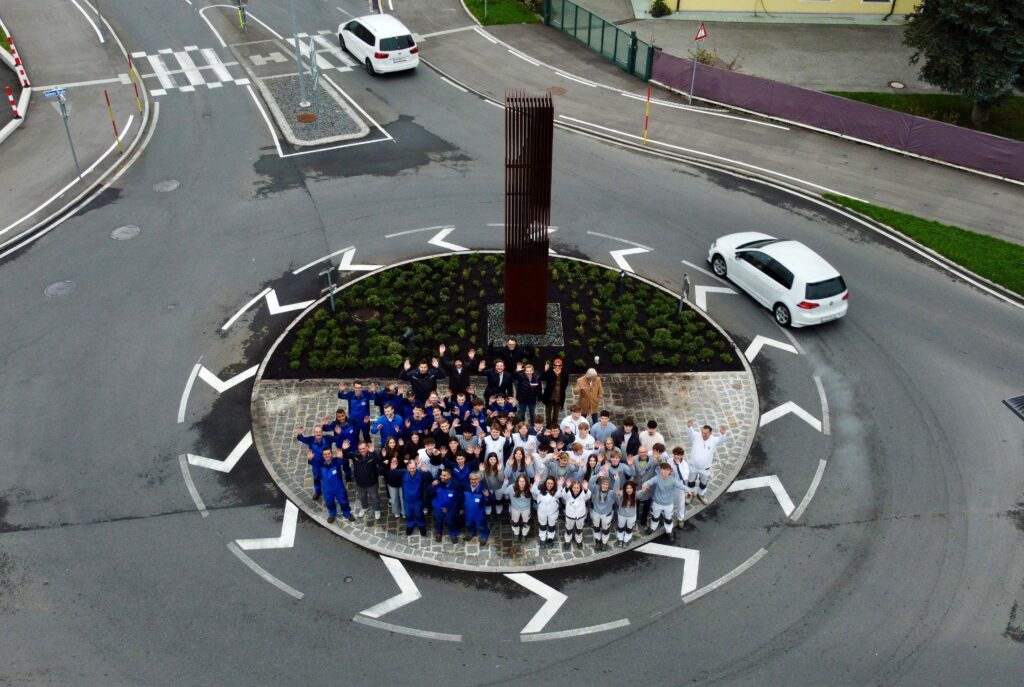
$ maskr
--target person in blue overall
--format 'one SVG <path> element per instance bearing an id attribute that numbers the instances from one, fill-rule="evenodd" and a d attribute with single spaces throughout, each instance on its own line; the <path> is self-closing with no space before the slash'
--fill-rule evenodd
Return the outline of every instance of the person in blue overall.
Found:
<path id="1" fill-rule="evenodd" d="M 314 492 L 313 500 L 318 500 L 322 494 L 321 475 L 321 468 L 324 460 L 323 455 L 325 450 L 329 451 L 332 443 L 332 439 L 324 436 L 322 427 L 315 427 L 313 437 L 304 436 L 305 426 L 301 425 L 297 430 L 296 440 L 308 446 L 313 455 L 308 460 L 313 474 Z"/>
<path id="2" fill-rule="evenodd" d="M 486 546 L 490 535 L 486 514 L 486 507 L 492 494 L 481 482 L 481 474 L 473 471 L 469 476 L 469 488 L 463 495 L 466 529 L 467 533 L 466 542 L 472 541 L 479 530 L 481 546 Z"/>
<path id="3" fill-rule="evenodd" d="M 458 507 L 461 490 L 452 478 L 450 470 L 446 467 L 440 471 L 440 478 L 432 483 L 431 494 L 434 521 L 435 539 L 438 543 L 443 540 L 443 528 L 447 527 L 453 544 L 458 542 L 459 530 L 457 524 Z"/>
<path id="4" fill-rule="evenodd" d="M 479 459 L 474 466 L 468 463 L 466 455 L 461 451 L 455 455 L 454 460 L 446 460 L 445 464 L 451 472 L 452 480 L 458 487 L 459 493 L 457 505 L 457 509 L 460 518 L 458 523 L 463 522 L 462 518 L 464 511 L 463 495 L 470 487 L 470 476 L 479 466 Z"/>
<path id="5" fill-rule="evenodd" d="M 396 414 L 391 405 L 385 404 L 384 409 L 384 413 L 371 423 L 371 430 L 373 434 L 379 434 L 381 438 L 381 445 L 385 444 L 392 435 L 397 439 L 403 438 L 405 427 L 404 421 L 402 417 Z"/>
<path id="6" fill-rule="evenodd" d="M 339 390 L 337 395 L 339 399 L 348 401 L 349 409 L 348 414 L 350 423 L 360 431 L 365 441 L 370 441 L 370 430 L 371 414 L 370 405 L 375 402 L 377 395 L 377 389 L 375 384 L 371 384 L 369 392 L 363 392 L 362 382 L 357 380 L 353 385 L 353 390 L 346 390 L 346 386 L 343 382 L 339 384 Z"/>
<path id="7" fill-rule="evenodd" d="M 327 523 L 333 523 L 336 519 L 338 506 L 347 520 L 354 521 L 347 498 L 347 493 L 338 463 L 333 460 L 333 451 L 328 450 L 323 452 L 323 464 L 320 469 L 323 488 L 324 503 L 328 511 Z"/>
<path id="8" fill-rule="evenodd" d="M 398 467 L 398 459 L 394 458 L 391 463 L 392 474 L 400 474 L 402 481 L 402 497 L 404 514 L 406 519 L 406 536 L 412 535 L 414 528 L 418 527 L 421 536 L 426 536 L 426 530 L 423 509 L 423 486 L 431 477 L 429 469 L 425 463 L 418 466 L 415 457 L 408 461 L 404 469 Z"/>
<path id="9" fill-rule="evenodd" d="M 338 408 L 334 422 L 323 426 L 324 432 L 332 433 L 335 447 L 343 452 L 340 459 L 344 472 L 346 481 L 352 481 L 352 475 L 351 460 L 357 449 L 359 434 L 358 428 L 349 423 L 347 414 L 342 408 Z"/>

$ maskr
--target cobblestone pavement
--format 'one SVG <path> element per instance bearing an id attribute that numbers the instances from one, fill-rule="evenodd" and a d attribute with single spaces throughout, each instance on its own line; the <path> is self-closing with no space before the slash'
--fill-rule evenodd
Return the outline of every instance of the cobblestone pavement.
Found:
<path id="1" fill-rule="evenodd" d="M 478 540 L 453 544 L 447 536 L 442 543 L 434 542 L 429 516 L 427 537 L 405 535 L 404 521 L 395 517 L 389 509 L 386 486 L 381 485 L 382 515 L 375 521 L 372 510 L 351 524 L 342 518 L 328 525 L 324 505 L 313 500 L 312 476 L 305 457 L 305 447 L 294 439 L 298 425 L 314 426 L 326 416 L 332 417 L 340 403 L 335 394 L 341 379 L 314 380 L 260 380 L 255 387 L 252 402 L 253 436 L 262 460 L 279 486 L 301 509 L 324 526 L 347 539 L 378 552 L 403 559 L 460 569 L 500 572 L 535 570 L 566 566 L 606 557 L 625 550 L 615 548 L 597 553 L 589 526 L 585 532 L 583 549 L 539 551 L 535 518 L 526 544 L 515 544 L 506 512 L 503 516 L 492 516 L 490 542 L 482 547 Z M 733 440 L 718 449 L 708 495 L 711 502 L 724 492 L 740 470 L 753 439 L 758 420 L 758 403 L 753 379 L 747 371 L 726 373 L 604 374 L 605 401 L 603 406 L 611 412 L 614 423 L 631 414 L 642 428 L 650 418 L 656 420 L 669 448 L 685 443 L 685 421 L 691 417 L 699 424 L 729 425 Z M 633 548 L 660 535 L 642 536 L 637 533 L 630 544 Z M 695 501 L 684 516 L 688 519 L 706 507 Z M 350 488 L 350 502 L 355 513 L 359 510 L 354 488 Z M 382 385 L 396 380 L 375 380 Z"/>

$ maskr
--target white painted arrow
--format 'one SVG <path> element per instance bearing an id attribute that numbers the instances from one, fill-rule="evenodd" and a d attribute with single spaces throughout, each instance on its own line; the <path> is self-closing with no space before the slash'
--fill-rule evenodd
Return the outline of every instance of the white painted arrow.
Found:
<path id="1" fill-rule="evenodd" d="M 263 299 L 266 299 L 268 309 L 271 315 L 275 315 L 291 311 L 303 309 L 313 303 L 311 300 L 287 305 L 281 305 L 279 301 L 275 290 L 268 287 L 247 303 L 237 312 L 222 326 L 222 330 L 226 330 L 231 326 L 251 307 Z"/>
<path id="2" fill-rule="evenodd" d="M 506 577 L 519 584 L 545 599 L 545 603 L 541 607 L 521 631 L 522 634 L 536 633 L 541 631 L 569 597 L 527 574 L 519 573 L 505 574 Z"/>
<path id="3" fill-rule="evenodd" d="M 399 594 L 360 612 L 362 615 L 372 618 L 378 618 L 399 608 L 420 599 L 422 595 L 401 562 L 397 559 L 381 555 L 381 558 L 400 590 Z"/>
<path id="4" fill-rule="evenodd" d="M 284 517 L 280 536 L 272 538 L 248 539 L 236 539 L 237 547 L 246 550 L 292 548 L 296 533 L 298 510 L 297 506 L 290 501 L 286 501 Z"/>
<path id="5" fill-rule="evenodd" d="M 439 247 L 454 251 L 466 251 L 470 249 L 456 244 L 450 243 L 444 240 L 450 234 L 456 229 L 453 227 L 448 227 L 440 231 L 430 239 L 429 238 L 428 243 Z"/>
<path id="6" fill-rule="evenodd" d="M 632 247 L 634 248 L 629 248 L 610 251 L 612 257 L 621 270 L 624 270 L 633 273 L 634 271 L 626 260 L 624 256 L 650 252 L 648 249 L 640 247 Z"/>
<path id="7" fill-rule="evenodd" d="M 383 265 L 369 264 L 353 264 L 352 260 L 356 251 L 355 247 L 343 252 L 338 268 L 339 271 L 372 271 L 380 268 Z"/>
<path id="8" fill-rule="evenodd" d="M 208 369 L 201 365 L 197 376 L 211 386 L 218 393 L 222 393 L 231 388 L 247 380 L 255 375 L 258 369 L 258 365 L 250 368 L 225 381 L 223 381 L 216 375 Z"/>
<path id="9" fill-rule="evenodd" d="M 734 294 L 736 293 L 733 289 L 726 287 L 719 287 L 698 285 L 694 287 L 695 303 L 700 310 L 707 312 L 707 294 L 712 293 Z"/>
<path id="10" fill-rule="evenodd" d="M 653 543 L 649 543 L 638 547 L 637 551 L 650 554 L 670 557 L 684 560 L 680 597 L 684 596 L 697 588 L 698 575 L 700 554 L 698 550 Z"/>
<path id="11" fill-rule="evenodd" d="M 248 432 L 233 450 L 229 454 L 225 460 L 216 460 L 205 457 L 192 454 L 186 454 L 189 464 L 213 470 L 224 473 L 229 473 L 235 466 L 246 451 L 252 446 L 253 442 L 252 433 Z"/>
<path id="12" fill-rule="evenodd" d="M 759 426 L 764 426 L 769 423 L 786 415 L 791 413 L 803 420 L 818 431 L 822 432 L 822 425 L 820 421 L 792 401 L 788 402 L 761 415 Z"/>
<path id="13" fill-rule="evenodd" d="M 752 489 L 769 487 L 777 499 L 785 514 L 788 517 L 794 512 L 795 506 L 778 477 L 774 475 L 738 480 L 732 483 L 726 492 L 737 492 Z"/>
<path id="14" fill-rule="evenodd" d="M 771 346 L 794 354 L 798 354 L 797 348 L 787 343 L 778 341 L 761 335 L 757 335 L 748 347 L 744 354 L 748 361 L 752 362 L 764 346 Z"/>

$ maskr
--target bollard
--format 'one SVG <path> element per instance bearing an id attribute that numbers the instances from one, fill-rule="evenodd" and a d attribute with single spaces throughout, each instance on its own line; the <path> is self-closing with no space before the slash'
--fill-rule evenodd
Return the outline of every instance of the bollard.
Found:
<path id="1" fill-rule="evenodd" d="M 5 86 L 5 88 L 10 106 L 13 112 L 13 119 L 21 119 L 11 88 L 9 86 Z"/>
<path id="2" fill-rule="evenodd" d="M 111 119 L 115 141 L 119 150 L 119 155 L 123 155 L 123 146 L 117 129 L 116 122 L 107 90 L 104 88 L 104 93 L 109 114 Z"/>
<path id="3" fill-rule="evenodd" d="M 9 50 L 15 62 L 15 68 L 22 83 L 22 87 L 26 88 L 31 86 L 24 68 L 16 49 L 12 36 L 8 36 L 8 42 Z"/>

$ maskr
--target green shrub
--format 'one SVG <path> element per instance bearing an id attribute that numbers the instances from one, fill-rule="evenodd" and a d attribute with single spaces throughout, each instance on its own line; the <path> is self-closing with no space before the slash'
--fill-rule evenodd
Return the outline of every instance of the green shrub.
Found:
<path id="1" fill-rule="evenodd" d="M 728 365 L 733 363 L 734 359 L 732 355 L 727 352 L 723 352 L 719 354 L 719 359 L 724 363 Z"/>
<path id="2" fill-rule="evenodd" d="M 574 365 L 579 369 L 583 369 L 587 366 L 586 362 L 582 359 L 577 358 L 574 362 Z"/>

